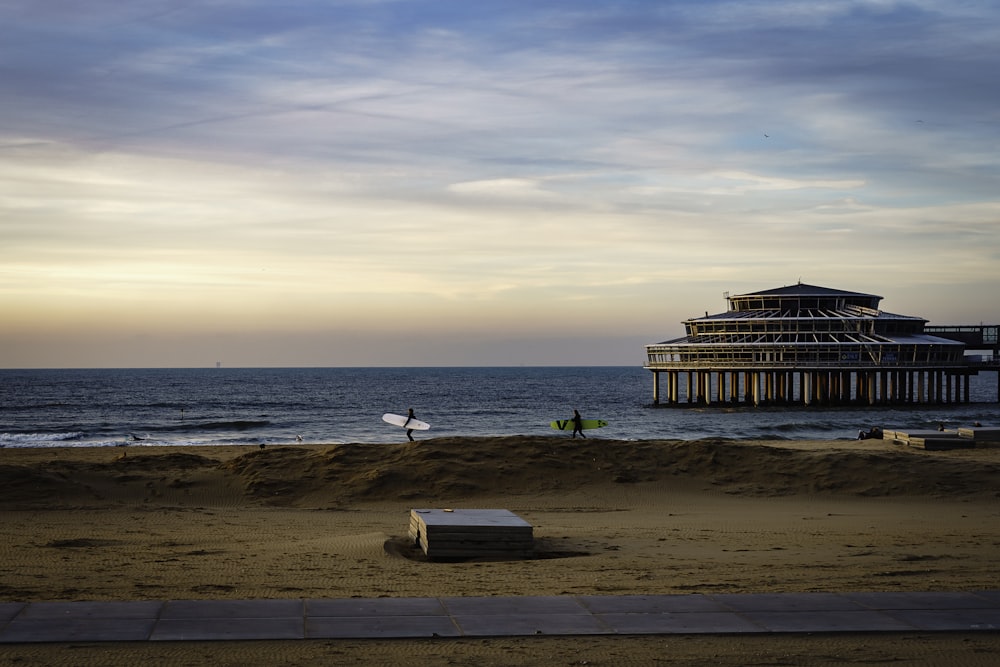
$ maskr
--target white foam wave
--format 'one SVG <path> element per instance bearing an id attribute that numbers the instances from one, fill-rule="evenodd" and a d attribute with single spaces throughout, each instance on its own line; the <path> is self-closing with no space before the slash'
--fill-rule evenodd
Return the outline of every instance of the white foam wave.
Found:
<path id="1" fill-rule="evenodd" d="M 0 433 L 0 446 L 8 447 L 29 446 L 52 446 L 55 442 L 63 446 L 67 446 L 67 442 L 81 439 L 84 434 L 80 432 L 67 432 L 63 433 Z"/>

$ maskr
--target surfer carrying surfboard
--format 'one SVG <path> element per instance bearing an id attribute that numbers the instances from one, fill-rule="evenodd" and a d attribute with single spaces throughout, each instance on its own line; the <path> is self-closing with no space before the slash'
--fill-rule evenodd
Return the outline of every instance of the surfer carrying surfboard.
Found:
<path id="1" fill-rule="evenodd" d="M 414 410 L 411 406 L 408 410 L 406 422 L 402 426 L 407 429 L 406 434 L 410 441 L 414 441 L 414 438 L 412 436 L 413 429 L 407 428 L 410 421 L 416 419 Z"/>
<path id="2" fill-rule="evenodd" d="M 580 436 L 585 439 L 586 437 L 583 432 L 583 421 L 581 416 L 578 410 L 574 409 L 573 424 L 573 430 L 572 437 L 575 438 L 578 431 Z"/>
<path id="3" fill-rule="evenodd" d="M 382 420 L 388 423 L 398 427 L 404 428 L 410 441 L 415 441 L 411 434 L 415 430 L 429 430 L 431 425 L 416 418 L 412 407 L 406 416 L 392 413 L 386 413 L 382 416 Z"/>

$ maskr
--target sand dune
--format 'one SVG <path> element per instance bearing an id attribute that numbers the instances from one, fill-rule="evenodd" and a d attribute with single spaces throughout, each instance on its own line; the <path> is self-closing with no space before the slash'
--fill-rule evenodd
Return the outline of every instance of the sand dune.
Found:
<path id="1" fill-rule="evenodd" d="M 601 440 L 573 441 L 548 437 L 501 437 L 497 438 L 438 438 L 415 443 L 375 445 L 350 444 L 267 448 L 129 448 L 33 450 L 6 450 L 0 460 L 0 502 L 5 507 L 100 506 L 141 502 L 148 504 L 261 504 L 286 507 L 321 507 L 367 501 L 403 501 L 476 498 L 491 495 L 558 494 L 592 485 L 660 482 L 751 496 L 829 494 L 879 497 L 1000 498 L 1000 449 L 927 452 L 876 442 L 814 441 L 794 443 L 714 440 L 629 442 Z"/>

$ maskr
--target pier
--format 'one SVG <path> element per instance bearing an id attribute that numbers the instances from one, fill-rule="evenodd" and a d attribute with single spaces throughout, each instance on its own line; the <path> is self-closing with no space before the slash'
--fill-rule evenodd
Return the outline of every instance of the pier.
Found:
<path id="1" fill-rule="evenodd" d="M 924 318 L 888 313 L 879 309 L 880 296 L 801 284 L 730 297 L 727 292 L 728 311 L 684 321 L 687 336 L 646 346 L 646 368 L 653 373 L 653 403 L 673 405 L 752 404 L 850 405 L 970 403 L 970 378 L 985 370 L 998 373 L 998 401 L 1000 397 L 1000 365 L 997 361 L 998 325 L 927 327 Z M 992 350 L 992 356 L 965 357 L 966 348 Z"/>
<path id="2" fill-rule="evenodd" d="M 767 404 L 782 404 L 823 405 L 928 403 L 941 404 L 970 402 L 969 388 L 970 376 L 977 374 L 979 370 L 931 369 L 852 371 L 823 369 L 793 370 L 785 369 L 721 370 L 708 367 L 700 369 L 672 370 L 653 370 L 653 403 L 679 404 L 684 403 L 701 405 L 743 403 L 756 405 Z"/>
<path id="3" fill-rule="evenodd" d="M 961 342 L 970 350 L 991 351 L 994 359 L 1000 354 L 1000 325 L 950 325 L 924 326 L 924 333 Z"/>

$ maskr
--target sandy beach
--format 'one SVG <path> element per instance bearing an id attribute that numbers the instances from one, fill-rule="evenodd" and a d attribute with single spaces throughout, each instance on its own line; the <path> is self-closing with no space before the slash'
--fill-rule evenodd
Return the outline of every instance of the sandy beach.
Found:
<path id="1" fill-rule="evenodd" d="M 3 449 L 0 453 L 0 557 L 0 599 L 13 601 L 84 600 L 312 598 L 500 595 L 744 593 L 754 592 L 975 590 L 1000 588 L 1000 448 L 929 452 L 878 441 L 620 441 L 542 437 L 491 438 L 433 438 L 413 443 L 252 448 L 244 447 Z M 0 646 L 2 663 L 90 665 L 154 661 L 158 664 L 386 664 L 390 663 L 520 665 L 722 664 L 992 664 L 1000 647 L 1000 633 L 938 635 L 530 638 L 493 640 L 345 642 L 333 641 Z M 411 507 L 508 508 L 535 526 L 536 557 L 530 560 L 429 563 L 404 539 Z"/>

